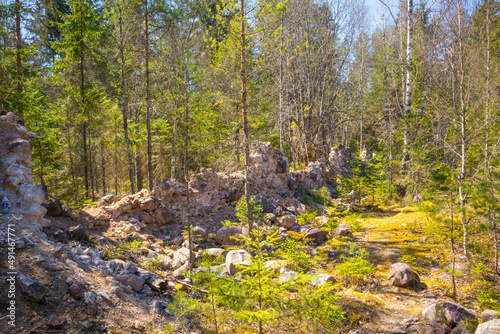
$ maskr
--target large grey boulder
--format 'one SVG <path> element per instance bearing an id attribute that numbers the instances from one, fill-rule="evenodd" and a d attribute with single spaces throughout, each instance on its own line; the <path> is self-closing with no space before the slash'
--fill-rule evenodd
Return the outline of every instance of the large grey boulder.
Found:
<path id="1" fill-rule="evenodd" d="M 417 285 L 419 281 L 418 278 L 413 271 L 407 264 L 399 262 L 394 264 L 390 267 L 389 280 L 389 285 L 397 287 L 411 287 Z"/>
<path id="2" fill-rule="evenodd" d="M 248 267 L 251 263 L 251 255 L 247 252 L 245 250 L 240 249 L 236 250 L 233 250 L 229 252 L 226 256 L 226 268 L 230 275 L 235 275 L 239 270 L 240 269 L 236 266 L 243 266 Z"/>
<path id="3" fill-rule="evenodd" d="M 440 302 L 431 305 L 426 308 L 422 311 L 422 315 L 430 322 L 446 323 L 452 328 L 456 327 L 461 321 L 473 321 L 478 320 L 476 316 L 473 312 L 459 304 L 448 302 Z"/>
<path id="4" fill-rule="evenodd" d="M 479 325 L 475 332 L 475 334 L 500 334 L 500 319 L 495 319 L 483 323 Z"/>

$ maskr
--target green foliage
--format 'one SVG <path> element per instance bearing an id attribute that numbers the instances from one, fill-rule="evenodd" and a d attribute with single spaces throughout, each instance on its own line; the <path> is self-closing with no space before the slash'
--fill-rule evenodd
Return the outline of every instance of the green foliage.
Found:
<path id="1" fill-rule="evenodd" d="M 236 214 L 238 218 L 241 222 L 249 222 L 247 210 L 247 205 L 245 196 L 244 196 L 237 202 L 236 209 Z M 263 220 L 265 216 L 259 201 L 257 200 L 255 196 L 252 196 L 250 200 L 252 211 L 253 219 L 256 220 Z"/>
<path id="2" fill-rule="evenodd" d="M 155 258 L 148 260 L 146 265 L 146 269 L 151 272 L 161 271 L 163 268 L 163 262 L 160 257 L 156 256 Z"/>
<path id="3" fill-rule="evenodd" d="M 369 275 L 374 273 L 375 269 L 373 265 L 368 261 L 369 254 L 366 250 L 362 248 L 356 250 L 356 246 L 353 244 L 351 244 L 348 256 L 342 255 L 341 258 L 345 261 L 342 263 L 337 265 L 335 273 L 340 276 L 345 282 L 352 284 L 359 284 L 365 278 Z"/>
<path id="4" fill-rule="evenodd" d="M 305 204 L 307 204 L 311 202 L 312 201 L 312 197 L 306 194 L 304 195 L 303 195 L 299 197 L 299 201 L 300 201 Z"/>
<path id="5" fill-rule="evenodd" d="M 363 215 L 359 213 L 351 213 L 343 218 L 344 223 L 351 225 L 353 231 L 358 232 L 356 231 L 360 231 L 361 227 L 361 221 L 360 221 L 363 217 Z"/>
<path id="6" fill-rule="evenodd" d="M 313 221 L 315 220 L 313 219 L 317 216 L 317 212 L 318 211 L 314 210 L 313 211 L 305 213 L 301 213 L 297 216 L 297 220 L 299 225 L 302 226 L 306 225 Z"/>
<path id="7" fill-rule="evenodd" d="M 287 269 L 299 272 L 306 272 L 311 269 L 312 263 L 311 256 L 304 251 L 306 248 L 300 243 L 292 238 L 287 238 L 280 246 L 276 252 L 275 255 L 281 258 L 287 262 Z"/>
<path id="8" fill-rule="evenodd" d="M 326 186 L 321 187 L 323 188 L 318 189 L 314 188 L 313 191 L 312 199 L 317 203 L 321 204 L 325 206 L 330 204 L 331 200 L 330 192 Z"/>
<path id="9" fill-rule="evenodd" d="M 144 247 L 144 243 L 137 240 L 131 240 L 122 245 L 116 246 L 103 246 L 100 251 L 100 258 L 104 259 L 125 258 L 133 254 L 138 250 L 143 247 Z"/>

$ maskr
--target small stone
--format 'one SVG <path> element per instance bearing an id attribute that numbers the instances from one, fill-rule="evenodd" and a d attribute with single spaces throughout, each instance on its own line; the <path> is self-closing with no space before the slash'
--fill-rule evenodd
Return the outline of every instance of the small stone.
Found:
<path id="1" fill-rule="evenodd" d="M 47 289 L 43 284 L 35 280 L 29 278 L 21 274 L 18 277 L 18 283 L 22 292 L 27 299 L 32 300 L 38 302 L 42 301 Z"/>
<path id="2" fill-rule="evenodd" d="M 298 276 L 298 275 L 296 272 L 289 270 L 285 268 L 281 268 L 280 273 L 279 281 L 282 283 L 290 280 Z"/>
<path id="3" fill-rule="evenodd" d="M 53 330 L 62 330 L 65 326 L 67 323 L 67 321 L 65 317 L 50 317 L 47 323 L 47 328 Z"/>
<path id="4" fill-rule="evenodd" d="M 91 291 L 86 291 L 88 292 L 84 292 L 84 299 L 86 303 L 90 305 L 94 305 L 95 301 L 95 296 L 97 295 Z"/>
<path id="5" fill-rule="evenodd" d="M 83 295 L 83 288 L 80 283 L 76 282 L 73 282 L 69 288 L 69 293 L 72 298 L 76 300 L 81 299 Z"/>
<path id="6" fill-rule="evenodd" d="M 486 310 L 482 312 L 481 317 L 482 321 L 485 322 L 495 319 L 499 319 L 500 317 L 500 312 L 493 310 Z"/>
<path id="7" fill-rule="evenodd" d="M 225 249 L 221 248 L 209 248 L 204 250 L 203 249 L 203 253 L 213 258 L 215 258 L 219 256 L 223 256 L 227 255 L 227 251 Z"/>
<path id="8" fill-rule="evenodd" d="M 229 252 L 226 256 L 226 268 L 229 273 L 229 274 L 234 276 L 239 270 L 238 266 L 249 266 L 251 263 L 251 255 L 247 252 L 245 250 L 239 249 L 237 250 L 233 250 Z"/>
<path id="9" fill-rule="evenodd" d="M 178 278 L 183 276 L 185 271 L 187 270 L 188 266 L 188 264 L 186 263 L 177 269 L 173 271 L 172 275 L 174 278 Z"/>
<path id="10" fill-rule="evenodd" d="M 336 228 L 336 233 L 340 236 L 344 236 L 348 234 L 349 232 L 349 230 L 345 224 L 340 223 L 338 226 L 337 230 Z"/>

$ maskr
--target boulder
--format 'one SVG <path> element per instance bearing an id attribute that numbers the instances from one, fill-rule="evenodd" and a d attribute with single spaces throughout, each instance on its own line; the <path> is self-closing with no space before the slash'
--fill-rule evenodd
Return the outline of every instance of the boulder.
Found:
<path id="1" fill-rule="evenodd" d="M 475 334 L 496 334 L 500 333 L 500 319 L 494 319 L 483 323 L 478 326 L 475 332 Z"/>
<path id="2" fill-rule="evenodd" d="M 297 217 L 294 215 L 290 214 L 286 214 L 276 219 L 279 226 L 287 228 L 291 228 L 293 226 L 297 223 Z"/>
<path id="3" fill-rule="evenodd" d="M 313 275 L 313 277 L 310 282 L 311 284 L 315 286 L 319 286 L 323 285 L 328 282 L 334 283 L 335 281 L 334 277 L 326 273 L 316 270 L 312 270 L 308 272 L 308 275 Z"/>
<path id="4" fill-rule="evenodd" d="M 116 276 L 116 279 L 120 282 L 130 287 L 133 291 L 137 293 L 141 291 L 145 283 L 145 280 L 141 277 L 134 274 L 121 274 Z"/>
<path id="5" fill-rule="evenodd" d="M 493 310 L 486 310 L 482 312 L 481 316 L 482 322 L 486 322 L 495 319 L 499 319 L 500 317 L 500 312 Z"/>
<path id="6" fill-rule="evenodd" d="M 207 240 L 208 236 L 208 232 L 204 228 L 199 226 L 195 226 L 192 231 L 192 235 L 195 241 L 200 242 L 204 242 Z"/>
<path id="7" fill-rule="evenodd" d="M 311 228 L 313 229 L 308 230 L 305 236 L 305 239 L 309 240 L 316 244 L 316 245 L 320 245 L 323 244 L 329 232 L 315 228 Z"/>
<path id="8" fill-rule="evenodd" d="M 286 282 L 297 277 L 298 275 L 296 272 L 289 270 L 285 268 L 281 268 L 280 271 L 280 275 L 279 280 L 281 283 Z"/>
<path id="9" fill-rule="evenodd" d="M 29 278 L 24 275 L 20 274 L 18 277 L 18 284 L 22 292 L 27 299 L 37 302 L 41 302 L 46 293 L 47 289 L 43 284 L 35 280 Z"/>
<path id="10" fill-rule="evenodd" d="M 248 267 L 251 263 L 251 255 L 247 252 L 245 250 L 240 249 L 236 250 L 233 250 L 229 252 L 226 256 L 226 268 L 229 274 L 234 276 L 240 269 L 236 267 L 239 266 L 244 266 Z"/>
<path id="11" fill-rule="evenodd" d="M 389 281 L 389 285 L 397 287 L 411 287 L 417 285 L 419 282 L 418 278 L 413 271 L 407 264 L 398 262 L 390 266 Z"/>
<path id="12" fill-rule="evenodd" d="M 348 228 L 345 224 L 341 223 L 337 226 L 336 233 L 337 234 L 340 236 L 344 236 L 348 234 L 349 233 L 349 229 Z"/>
<path id="13" fill-rule="evenodd" d="M 170 223 L 173 219 L 173 215 L 171 210 L 165 206 L 161 206 L 154 211 L 156 223 L 160 226 Z"/>
<path id="14" fill-rule="evenodd" d="M 239 244 L 238 240 L 232 239 L 234 238 L 238 238 L 242 236 L 242 232 L 238 228 L 233 226 L 229 228 L 224 226 L 216 232 L 216 240 L 218 244 L 223 245 L 235 245 Z"/>
<path id="15" fill-rule="evenodd" d="M 69 228 L 68 234 L 70 238 L 70 239 L 75 240 L 82 241 L 86 241 L 88 238 L 87 232 L 87 228 L 81 225 L 77 225 L 79 226 L 74 226 Z"/>
<path id="16" fill-rule="evenodd" d="M 448 325 L 452 328 L 456 327 L 461 321 L 466 320 L 477 320 L 476 315 L 471 311 L 461 305 L 455 303 L 447 302 L 441 302 L 430 305 L 422 311 L 422 316 L 430 322 L 444 323 Z"/>
<path id="17" fill-rule="evenodd" d="M 147 199 L 143 199 L 139 200 L 139 206 L 142 211 L 151 211 L 155 210 L 158 206 L 159 205 L 159 201 L 157 199 L 153 198 L 145 198 Z"/>
<path id="18" fill-rule="evenodd" d="M 203 251 L 203 253 L 213 258 L 215 258 L 219 256 L 226 256 L 228 252 L 225 249 L 221 248 L 208 248 Z"/>
<path id="19" fill-rule="evenodd" d="M 52 201 L 50 201 L 43 206 L 45 206 L 47 210 L 46 215 L 54 217 L 57 216 L 61 215 L 63 212 L 62 205 L 60 199 L 56 197 L 54 197 Z"/>

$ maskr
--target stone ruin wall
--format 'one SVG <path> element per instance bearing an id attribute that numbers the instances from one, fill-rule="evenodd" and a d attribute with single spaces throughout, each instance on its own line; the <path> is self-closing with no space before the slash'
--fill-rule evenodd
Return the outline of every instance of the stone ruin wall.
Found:
<path id="1" fill-rule="evenodd" d="M 206 226 L 227 219 L 234 220 L 236 203 L 244 194 L 245 171 L 238 171 L 233 173 L 215 172 L 209 168 L 202 168 L 201 172 L 193 175 L 187 185 L 174 179 L 167 179 L 156 185 L 151 192 L 144 189 L 138 193 L 123 197 L 109 195 L 100 199 L 96 208 L 89 211 L 102 224 L 106 221 L 126 221 L 132 219 L 148 224 L 154 223 L 161 226 L 171 222 L 184 223 L 189 219 L 193 224 Z M 299 202 L 297 198 L 315 188 L 326 186 L 333 192 L 336 185 L 334 180 L 336 175 L 349 176 L 349 161 L 355 157 L 349 150 L 341 147 L 331 151 L 328 161 L 311 162 L 304 170 L 289 171 L 290 164 L 285 154 L 275 148 L 269 143 L 254 141 L 251 148 L 250 161 L 251 165 L 249 170 L 251 195 L 260 198 L 265 212 L 281 215 L 280 209 L 291 211 L 296 214 L 305 211 L 305 206 Z M 189 205 L 187 201 L 187 191 L 189 191 Z"/>
<path id="2" fill-rule="evenodd" d="M 16 117 L 14 113 L 10 112 L 0 117 L 0 192 L 1 200 L 6 195 L 11 204 L 9 211 L 10 215 L 2 215 L 1 220 L 16 220 L 18 232 L 30 233 L 26 230 L 41 231 L 41 227 L 49 223 L 43 217 L 46 212 L 46 208 L 41 205 L 46 201 L 46 188 L 42 185 L 37 185 L 32 182 L 32 165 L 31 160 L 32 144 L 36 138 L 35 134 L 27 130 L 23 124 L 20 118 Z M 0 233 L 0 239 L 4 239 L 6 236 Z M 2 224 L 2 233 L 4 228 L 7 224 Z"/>

